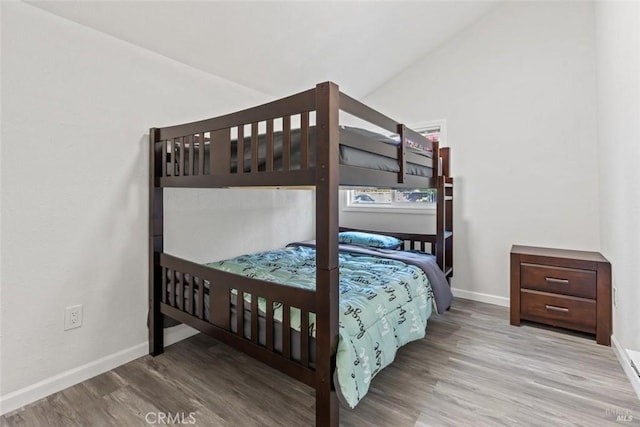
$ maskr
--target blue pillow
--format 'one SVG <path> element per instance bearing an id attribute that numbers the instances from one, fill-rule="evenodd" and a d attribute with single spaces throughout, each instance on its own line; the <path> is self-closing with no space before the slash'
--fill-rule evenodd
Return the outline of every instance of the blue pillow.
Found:
<path id="1" fill-rule="evenodd" d="M 386 249 L 398 249 L 404 242 L 394 237 L 362 232 L 350 231 L 348 232 L 339 232 L 338 239 L 339 243 L 344 244 L 349 244 L 365 246 Z"/>

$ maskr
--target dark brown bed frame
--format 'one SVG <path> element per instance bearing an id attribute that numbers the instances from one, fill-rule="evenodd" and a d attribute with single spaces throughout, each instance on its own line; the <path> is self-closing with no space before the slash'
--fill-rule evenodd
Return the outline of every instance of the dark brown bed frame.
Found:
<path id="1" fill-rule="evenodd" d="M 405 241 L 405 248 L 429 251 L 436 256 L 438 264 L 448 277 L 453 276 L 453 180 L 449 173 L 449 148 L 441 148 L 414 131 L 340 92 L 336 83 L 324 82 L 310 90 L 266 104 L 223 116 L 181 125 L 150 129 L 149 267 L 149 353 L 155 357 L 163 352 L 163 326 L 165 316 L 186 324 L 251 356 L 314 388 L 316 392 L 316 426 L 338 426 L 339 405 L 332 382 L 338 336 L 338 275 L 339 186 L 348 186 L 411 189 L 437 188 L 437 231 L 434 235 L 385 232 Z M 316 255 L 317 271 L 315 292 L 245 277 L 217 270 L 164 253 L 163 244 L 163 188 L 171 187 L 212 188 L 249 187 L 316 187 Z M 355 148 L 397 159 L 401 171 L 390 172 L 339 164 L 339 109 L 391 132 L 400 134 L 402 143 L 396 148 L 375 140 Z M 239 300 L 242 293 L 266 299 L 266 345 L 259 344 L 258 298 L 252 296 L 250 338 L 245 338 L 243 315 L 235 316 L 236 332 L 231 329 L 231 290 L 236 290 Z M 300 334 L 300 360 L 292 360 L 290 321 L 290 307 L 301 309 L 301 331 L 308 330 L 308 312 L 316 313 L 316 357 L 314 370 L 310 367 L 308 334 Z M 291 118 L 300 114 L 302 136 L 300 165 L 292 170 L 289 157 Z M 282 169 L 274 171 L 274 119 L 282 118 L 283 136 Z M 273 302 L 282 303 L 282 352 L 274 349 Z M 434 175 L 425 177 L 407 174 L 406 161 L 430 163 Z M 237 129 L 237 153 L 251 152 L 250 164 L 245 164 L 245 156 L 237 155 L 237 168 L 231 168 L 231 131 Z M 266 158 L 263 166 L 259 167 L 258 124 L 266 123 Z M 310 164 L 310 114 L 314 110 L 316 119 L 315 167 Z M 430 158 L 412 153 L 407 146 L 415 142 L 432 147 L 434 155 Z M 245 147 L 244 126 L 251 125 L 251 143 Z M 209 146 L 208 173 L 204 174 L 205 149 Z M 209 298 L 208 321 L 204 313 L 204 297 Z M 200 289 L 205 280 L 209 287 L 208 296 Z M 180 161 L 179 167 L 171 166 Z"/>

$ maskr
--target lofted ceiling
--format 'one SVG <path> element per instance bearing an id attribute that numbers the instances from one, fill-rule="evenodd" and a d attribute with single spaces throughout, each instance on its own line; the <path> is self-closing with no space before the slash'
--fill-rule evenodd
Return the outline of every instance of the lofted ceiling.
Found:
<path id="1" fill-rule="evenodd" d="M 284 96 L 296 91 L 310 88 L 320 81 L 331 80 L 339 84 L 344 91 L 358 97 L 367 95 L 392 77 L 465 28 L 496 6 L 495 2 L 187 2 L 131 2 L 34 1 L 29 4 L 199 69 L 273 96 Z"/>

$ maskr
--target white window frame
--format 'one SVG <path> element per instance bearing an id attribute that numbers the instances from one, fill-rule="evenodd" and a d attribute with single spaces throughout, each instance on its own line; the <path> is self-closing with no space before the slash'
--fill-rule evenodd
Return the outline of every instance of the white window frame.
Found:
<path id="1" fill-rule="evenodd" d="M 342 191 L 342 205 L 344 211 L 378 213 L 394 213 L 432 215 L 436 215 L 436 204 L 417 204 L 413 205 L 404 203 L 399 203 L 384 205 L 374 205 L 351 203 L 353 189 Z M 439 147 L 447 146 L 447 132 L 446 119 L 441 119 L 432 121 L 415 124 L 408 128 L 420 133 L 439 127 L 440 128 Z"/>

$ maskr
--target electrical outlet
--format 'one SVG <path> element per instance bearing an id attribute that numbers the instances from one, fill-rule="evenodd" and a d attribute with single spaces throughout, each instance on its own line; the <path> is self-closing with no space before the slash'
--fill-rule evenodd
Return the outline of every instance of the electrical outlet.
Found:
<path id="1" fill-rule="evenodd" d="M 65 317 L 64 330 L 68 330 L 76 328 L 82 326 L 83 314 L 83 305 L 72 306 L 66 307 L 65 312 Z"/>

